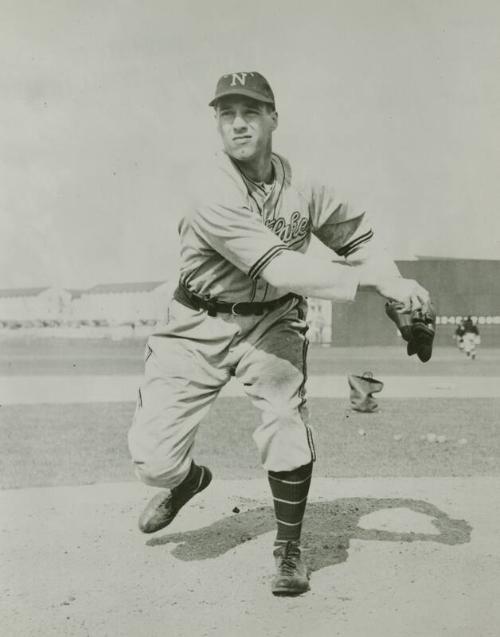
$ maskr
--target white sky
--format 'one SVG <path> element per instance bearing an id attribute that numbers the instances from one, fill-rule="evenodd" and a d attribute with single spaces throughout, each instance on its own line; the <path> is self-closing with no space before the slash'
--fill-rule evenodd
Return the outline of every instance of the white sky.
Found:
<path id="1" fill-rule="evenodd" d="M 211 112 L 207 106 L 221 73 L 257 69 L 269 79 L 277 97 L 280 125 L 275 137 L 275 149 L 317 172 L 379 218 L 395 258 L 416 254 L 500 259 L 500 4 L 495 0 L 280 0 L 270 1 L 70 0 L 1 0 L 0 41 L 0 287 L 57 284 L 81 288 L 100 282 L 159 279 L 174 277 L 178 250 L 177 221 L 188 193 L 182 192 L 190 166 L 219 147 Z"/>

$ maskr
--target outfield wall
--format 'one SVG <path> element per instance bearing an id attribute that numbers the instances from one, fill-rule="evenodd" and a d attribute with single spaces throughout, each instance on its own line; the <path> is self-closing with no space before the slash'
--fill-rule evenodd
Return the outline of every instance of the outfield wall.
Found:
<path id="1" fill-rule="evenodd" d="M 450 345 L 454 343 L 453 336 L 455 329 L 456 317 L 470 316 L 477 317 L 481 338 L 481 347 L 500 347 L 500 260 L 423 259 L 409 261 L 398 261 L 398 266 L 404 277 L 416 279 L 430 291 L 439 319 L 436 341 L 437 345 Z M 400 337 L 393 323 L 385 316 L 384 302 L 375 292 L 359 292 L 356 303 L 342 304 L 332 304 L 332 344 L 340 346 L 373 345 L 394 345 L 400 343 Z"/>

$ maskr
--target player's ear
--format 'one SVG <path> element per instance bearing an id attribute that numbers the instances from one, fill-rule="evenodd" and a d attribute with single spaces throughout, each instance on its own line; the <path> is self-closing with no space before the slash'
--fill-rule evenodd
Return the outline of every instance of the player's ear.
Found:
<path id="1" fill-rule="evenodd" d="M 273 131 L 277 129 L 278 125 L 278 114 L 276 110 L 275 110 L 271 112 L 271 116 L 273 120 L 273 125 L 272 129 Z"/>

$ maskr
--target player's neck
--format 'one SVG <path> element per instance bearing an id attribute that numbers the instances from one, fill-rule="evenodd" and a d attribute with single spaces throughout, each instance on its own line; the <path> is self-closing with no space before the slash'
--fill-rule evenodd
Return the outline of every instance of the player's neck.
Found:
<path id="1" fill-rule="evenodd" d="M 271 183 L 274 178 L 274 171 L 271 158 L 271 151 L 264 156 L 259 157 L 246 162 L 236 161 L 237 164 L 242 173 L 249 179 L 254 182 L 261 183 Z"/>

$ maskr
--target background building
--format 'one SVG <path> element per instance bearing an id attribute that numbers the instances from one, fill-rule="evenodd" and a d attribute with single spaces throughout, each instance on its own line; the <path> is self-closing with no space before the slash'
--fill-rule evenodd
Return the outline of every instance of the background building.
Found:
<path id="1" fill-rule="evenodd" d="M 168 302 L 173 292 L 173 283 L 163 281 L 143 282 L 100 284 L 82 292 L 79 298 L 75 299 L 72 305 L 71 318 L 73 322 L 90 323 L 105 325 L 132 325 L 150 322 L 155 323 L 166 318 Z"/>
<path id="2" fill-rule="evenodd" d="M 54 287 L 42 287 L 40 288 L 24 288 L 0 290 L 0 325 L 7 327 L 18 327 L 34 325 L 54 325 L 64 321 L 69 315 L 71 311 L 72 291 Z"/>

